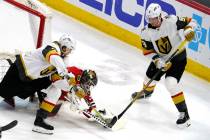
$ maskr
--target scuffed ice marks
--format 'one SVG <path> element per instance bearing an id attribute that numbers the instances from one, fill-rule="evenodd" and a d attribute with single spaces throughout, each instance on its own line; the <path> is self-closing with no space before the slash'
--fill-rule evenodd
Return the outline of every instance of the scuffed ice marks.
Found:
<path id="1" fill-rule="evenodd" d="M 99 64 L 95 66 L 97 71 L 98 72 L 100 81 L 101 81 L 108 84 L 123 85 L 130 84 L 136 81 L 136 80 L 133 75 L 137 75 L 136 74 L 132 68 L 132 66 L 122 62 L 122 61 L 114 59 L 110 59 L 106 60 L 102 63 Z"/>

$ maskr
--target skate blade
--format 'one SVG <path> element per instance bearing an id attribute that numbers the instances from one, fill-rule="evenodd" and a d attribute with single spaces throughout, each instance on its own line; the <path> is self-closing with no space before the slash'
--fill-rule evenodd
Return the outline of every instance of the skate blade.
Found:
<path id="1" fill-rule="evenodd" d="M 117 122 L 113 125 L 111 129 L 113 130 L 111 131 L 116 131 L 124 128 L 127 122 L 127 119 L 123 118 L 119 118 L 121 119 L 117 120 Z"/>
<path id="2" fill-rule="evenodd" d="M 190 120 L 187 121 L 183 124 L 181 124 L 177 125 L 178 128 L 183 129 L 190 126 L 191 124 Z"/>
<path id="3" fill-rule="evenodd" d="M 52 135 L 53 134 L 53 130 L 48 130 L 38 126 L 33 126 L 35 127 L 31 130 L 34 132 L 37 132 L 38 133 Z"/>

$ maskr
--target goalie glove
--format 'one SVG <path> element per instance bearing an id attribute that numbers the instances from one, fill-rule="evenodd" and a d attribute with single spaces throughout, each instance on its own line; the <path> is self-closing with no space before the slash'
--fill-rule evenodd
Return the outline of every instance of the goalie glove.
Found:
<path id="1" fill-rule="evenodd" d="M 80 111 L 85 109 L 89 107 L 88 106 L 84 100 L 84 98 L 85 94 L 83 89 L 78 85 L 76 85 L 72 87 L 70 91 L 71 92 L 67 94 L 67 99 L 70 103 L 70 110 L 74 112 L 80 112 Z"/>
<path id="2" fill-rule="evenodd" d="M 88 118 L 88 121 L 95 121 L 95 119 L 91 117 L 87 114 L 84 112 L 89 112 L 90 113 L 96 117 L 101 119 L 102 120 L 103 120 L 108 123 L 110 123 L 112 119 L 114 116 L 109 110 L 103 109 L 98 110 L 95 108 L 93 109 L 90 111 L 91 110 L 86 110 L 82 113 Z"/>
<path id="3" fill-rule="evenodd" d="M 80 101 L 78 97 L 73 94 L 69 94 L 68 92 L 66 99 L 69 101 L 70 105 L 69 107 L 71 111 L 76 112 L 79 110 L 79 103 Z"/>
<path id="4" fill-rule="evenodd" d="M 85 91 L 83 89 L 80 85 L 76 85 L 72 87 L 70 91 L 70 93 L 74 94 L 79 98 L 81 99 L 85 97 L 86 95 Z"/>

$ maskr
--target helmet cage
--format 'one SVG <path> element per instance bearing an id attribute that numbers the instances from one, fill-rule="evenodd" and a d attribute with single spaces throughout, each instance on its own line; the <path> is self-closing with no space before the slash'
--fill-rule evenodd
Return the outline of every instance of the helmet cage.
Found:
<path id="1" fill-rule="evenodd" d="M 90 92 L 91 89 L 95 86 L 96 86 L 97 82 L 97 76 L 95 72 L 96 71 L 88 70 L 84 70 L 81 77 L 80 81 L 81 85 L 83 88 L 84 89 L 88 92 Z"/>

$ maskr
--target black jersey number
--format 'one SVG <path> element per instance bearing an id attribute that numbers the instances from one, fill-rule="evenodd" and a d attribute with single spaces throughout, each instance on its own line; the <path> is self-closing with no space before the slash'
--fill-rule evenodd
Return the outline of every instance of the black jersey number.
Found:
<path id="1" fill-rule="evenodd" d="M 40 75 L 43 76 L 47 75 L 55 71 L 57 69 L 53 66 L 50 66 L 40 72 Z"/>

